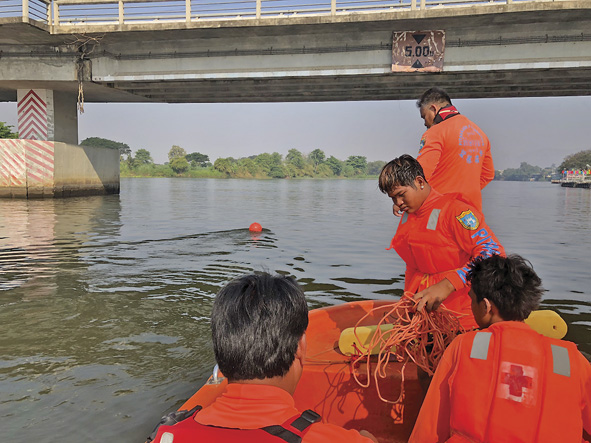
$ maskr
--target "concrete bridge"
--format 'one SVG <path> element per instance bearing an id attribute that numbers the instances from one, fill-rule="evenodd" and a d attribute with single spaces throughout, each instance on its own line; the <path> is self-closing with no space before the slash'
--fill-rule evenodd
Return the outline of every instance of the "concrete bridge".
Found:
<path id="1" fill-rule="evenodd" d="M 306 0 L 127 0 L 2 0 L 0 7 L 0 101 L 18 101 L 19 132 L 28 129 L 27 137 L 77 144 L 77 108 L 88 102 L 166 102 L 170 103 L 330 101 L 414 99 L 429 86 L 440 85 L 456 98 L 518 97 L 591 95 L 591 0 L 570 1 L 510 0 Z M 19 106 L 30 102 L 31 92 L 39 98 L 41 109 Z M 45 121 L 45 126 L 31 121 L 35 118 Z"/>
<path id="2" fill-rule="evenodd" d="M 204 0 L 4 0 L 0 6 L 0 101 L 17 101 L 17 91 L 39 88 L 55 91 L 67 101 L 106 102 L 242 102 L 412 99 L 434 83 L 447 89 L 454 98 L 590 95 L 591 89 L 591 0 L 561 1 L 396 0 L 308 0 L 304 6 L 292 0 Z M 440 72 L 392 72 L 394 32 L 444 30 L 443 68 Z"/>

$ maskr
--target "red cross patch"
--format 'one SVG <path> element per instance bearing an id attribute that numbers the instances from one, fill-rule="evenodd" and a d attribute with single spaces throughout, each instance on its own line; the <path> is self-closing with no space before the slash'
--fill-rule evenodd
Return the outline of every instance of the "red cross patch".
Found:
<path id="1" fill-rule="evenodd" d="M 502 362 L 500 368 L 497 386 L 497 397 L 521 403 L 525 405 L 532 405 L 536 403 L 538 377 L 536 368 L 509 362 Z"/>

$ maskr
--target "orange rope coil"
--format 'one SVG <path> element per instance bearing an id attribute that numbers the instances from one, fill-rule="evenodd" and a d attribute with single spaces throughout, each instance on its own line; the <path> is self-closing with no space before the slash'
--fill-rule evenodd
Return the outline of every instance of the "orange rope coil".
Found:
<path id="1" fill-rule="evenodd" d="M 359 385 L 366 388 L 370 386 L 371 374 L 375 382 L 376 389 L 381 400 L 388 403 L 400 403 L 404 397 L 404 373 L 407 363 L 411 361 L 428 374 L 432 376 L 446 348 L 457 335 L 465 331 L 459 322 L 457 314 L 443 306 L 432 312 L 427 312 L 425 308 L 420 312 L 416 310 L 417 301 L 413 299 L 413 293 L 405 292 L 401 299 L 393 304 L 374 308 L 358 321 L 355 327 L 356 330 L 367 317 L 372 316 L 377 310 L 383 310 L 384 314 L 377 327 L 375 333 L 367 345 L 355 346 L 359 354 L 351 360 L 351 367 L 354 378 Z M 387 364 L 392 360 L 403 363 L 401 374 L 401 388 L 399 397 L 396 401 L 387 400 L 381 395 L 379 387 L 379 379 L 386 377 Z M 356 369 L 362 361 L 366 363 L 365 368 L 367 383 L 360 382 Z M 381 331 L 380 326 L 388 323 L 393 325 L 392 329 Z M 372 350 L 378 346 L 379 352 L 376 359 L 371 358 Z M 361 342 L 355 331 L 355 335 L 357 343 Z M 373 375 L 371 369 L 372 362 L 374 364 Z"/>

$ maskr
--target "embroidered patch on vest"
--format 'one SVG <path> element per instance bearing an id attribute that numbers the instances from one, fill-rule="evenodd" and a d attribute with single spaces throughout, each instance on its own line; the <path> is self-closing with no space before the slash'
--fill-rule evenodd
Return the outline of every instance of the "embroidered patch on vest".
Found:
<path id="1" fill-rule="evenodd" d="M 497 397 L 499 398 L 521 403 L 530 406 L 536 404 L 536 399 L 538 379 L 538 372 L 536 368 L 509 362 L 502 362 L 500 366 L 498 383 L 497 384 Z"/>
<path id="2" fill-rule="evenodd" d="M 459 216 L 456 216 L 456 218 L 464 228 L 470 230 L 474 230 L 478 229 L 479 225 L 479 220 L 475 216 L 471 210 L 467 210 L 462 212 Z"/>
<path id="3" fill-rule="evenodd" d="M 425 136 L 421 138 L 419 147 L 419 151 L 419 155 L 424 146 L 426 142 L 426 138 Z"/>

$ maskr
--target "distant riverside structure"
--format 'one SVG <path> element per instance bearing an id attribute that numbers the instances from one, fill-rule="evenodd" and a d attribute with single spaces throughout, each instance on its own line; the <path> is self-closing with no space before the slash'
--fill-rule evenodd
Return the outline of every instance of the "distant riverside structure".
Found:
<path id="1" fill-rule="evenodd" d="M 561 186 L 565 187 L 582 188 L 591 189 L 591 169 L 578 169 L 574 170 L 563 170 L 563 178 L 560 180 Z"/>
<path id="2" fill-rule="evenodd" d="M 508 0 L 437 0 L 312 0 L 304 2 L 292 0 L 173 0 L 1 0 L 0 5 L 0 101 L 17 102 L 18 131 L 25 139 L 78 145 L 78 116 L 87 102 L 149 102 L 178 103 L 281 102 L 415 99 L 425 90 L 435 85 L 445 88 L 454 98 L 564 96 L 591 95 L 591 0 L 570 1 Z M 10 186 L 8 179 L 0 174 L 0 187 Z"/>

